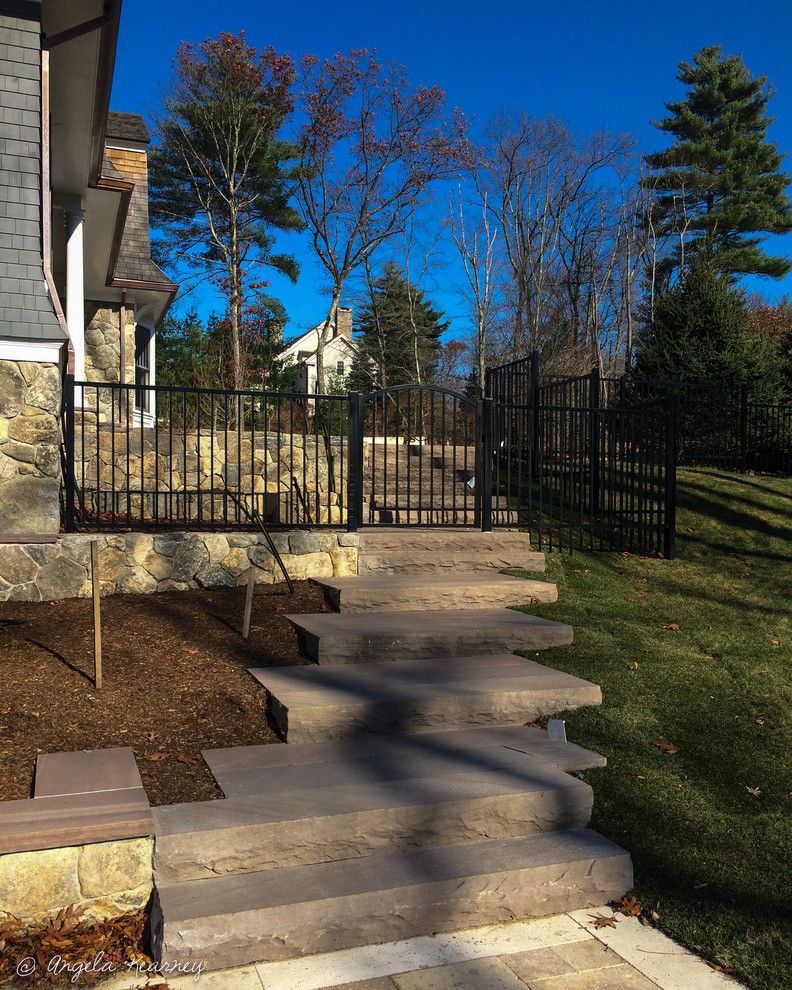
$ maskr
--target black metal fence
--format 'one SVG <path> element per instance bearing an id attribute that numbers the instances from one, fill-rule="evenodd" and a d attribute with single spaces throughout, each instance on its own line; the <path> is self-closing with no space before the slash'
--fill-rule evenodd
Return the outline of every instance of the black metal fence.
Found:
<path id="1" fill-rule="evenodd" d="M 409 385 L 363 395 L 324 396 L 83 382 L 65 381 L 64 522 L 67 530 L 177 527 L 207 529 L 250 528 L 252 514 L 271 526 L 346 526 L 353 530 L 362 525 L 517 527 L 530 530 L 539 549 L 610 548 L 673 556 L 674 540 L 676 398 L 628 405 L 606 402 L 606 384 L 596 375 L 539 382 L 537 358 L 491 371 L 487 381 L 489 397 L 476 401 L 445 389 Z M 748 417 L 746 434 L 761 434 L 766 419 Z"/>
<path id="2" fill-rule="evenodd" d="M 66 530 L 144 527 L 213 528 L 251 527 L 247 511 L 258 513 L 270 526 L 328 526 L 346 523 L 349 404 L 348 396 L 296 396 L 278 393 L 77 382 L 67 375 L 64 391 L 65 421 L 64 521 Z"/>
<path id="3" fill-rule="evenodd" d="M 533 356 L 492 370 L 487 376 L 486 393 L 491 400 L 493 460 L 492 464 L 493 526 L 514 526 L 530 530 L 538 549 L 620 549 L 641 553 L 674 556 L 676 484 L 676 401 L 672 399 L 611 406 L 607 401 L 606 385 L 595 370 L 590 375 L 540 377 L 538 355 Z M 503 401 L 510 396 L 519 396 L 521 401 Z"/>

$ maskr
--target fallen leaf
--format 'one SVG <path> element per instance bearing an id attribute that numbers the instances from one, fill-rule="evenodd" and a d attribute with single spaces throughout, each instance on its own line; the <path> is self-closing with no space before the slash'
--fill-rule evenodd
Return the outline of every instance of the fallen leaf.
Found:
<path id="1" fill-rule="evenodd" d="M 635 601 L 635 597 L 631 595 L 626 595 L 625 598 L 625 602 L 630 603 L 634 603 Z"/>
<path id="2" fill-rule="evenodd" d="M 716 972 L 728 975 L 737 973 L 737 969 L 733 967 L 724 966 L 716 963 L 712 963 L 708 962 L 707 964 L 710 968 Z"/>
<path id="3" fill-rule="evenodd" d="M 618 903 L 618 909 L 621 913 L 630 917 L 639 917 L 642 913 L 642 906 L 635 896 L 628 898 L 624 895 Z"/>
<path id="4" fill-rule="evenodd" d="M 646 776 L 642 775 L 637 775 L 637 779 L 641 781 L 646 781 Z"/>
<path id="5" fill-rule="evenodd" d="M 780 645 L 780 641 L 776 639 L 771 639 L 770 641 L 772 646 L 775 647 L 779 647 Z"/>
<path id="6" fill-rule="evenodd" d="M 145 759 L 150 762 L 154 762 L 163 761 L 168 759 L 168 754 L 161 751 L 154 752 L 156 753 L 146 755 Z"/>
<path id="7" fill-rule="evenodd" d="M 640 669 L 640 664 L 636 661 L 632 661 L 627 663 L 627 668 L 634 671 Z"/>
<path id="8" fill-rule="evenodd" d="M 592 919 L 592 924 L 595 929 L 601 929 L 606 927 L 611 928 L 615 928 L 618 920 L 615 916 L 607 917 L 600 914 L 590 915 Z"/>
<path id="9" fill-rule="evenodd" d="M 680 631 L 680 626 L 676 623 L 666 623 L 662 625 L 662 629 L 663 628 L 670 631 Z"/>
<path id="10" fill-rule="evenodd" d="M 758 787 L 754 787 L 746 786 L 746 790 L 752 795 L 757 797 L 761 795 L 761 789 Z"/>
<path id="11" fill-rule="evenodd" d="M 191 765 L 197 765 L 200 761 L 198 757 L 191 755 L 182 753 L 177 756 L 177 761 L 184 764 Z"/>
<path id="12" fill-rule="evenodd" d="M 672 743 L 664 742 L 654 742 L 653 745 L 668 755 L 674 755 L 679 752 L 679 747 Z"/>
<path id="13" fill-rule="evenodd" d="M 157 733 L 152 730 L 146 733 L 146 739 L 151 742 L 155 741 L 158 737 Z"/>

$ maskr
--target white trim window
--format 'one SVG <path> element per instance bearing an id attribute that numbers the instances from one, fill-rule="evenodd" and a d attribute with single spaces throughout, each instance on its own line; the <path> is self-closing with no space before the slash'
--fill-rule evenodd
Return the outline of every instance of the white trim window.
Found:
<path id="1" fill-rule="evenodd" d="M 136 425 L 152 426 L 156 410 L 155 393 L 151 388 L 155 383 L 155 362 L 154 329 L 150 326 L 139 322 L 135 324 L 134 365 L 134 415 Z"/>

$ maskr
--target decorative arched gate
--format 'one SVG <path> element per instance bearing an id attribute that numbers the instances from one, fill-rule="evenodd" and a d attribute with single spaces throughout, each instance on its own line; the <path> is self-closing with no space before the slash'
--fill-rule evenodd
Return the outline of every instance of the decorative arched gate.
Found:
<path id="1" fill-rule="evenodd" d="M 360 447 L 358 517 L 360 525 L 481 527 L 482 433 L 482 403 L 451 391 L 433 386 L 405 385 L 376 391 L 359 398 Z"/>

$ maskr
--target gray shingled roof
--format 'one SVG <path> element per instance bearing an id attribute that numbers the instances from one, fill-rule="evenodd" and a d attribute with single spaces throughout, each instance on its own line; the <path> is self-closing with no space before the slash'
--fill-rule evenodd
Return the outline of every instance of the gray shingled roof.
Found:
<path id="1" fill-rule="evenodd" d="M 105 137 L 138 142 L 149 143 L 151 138 L 148 128 L 142 117 L 138 114 L 114 111 L 109 111 Z"/>

